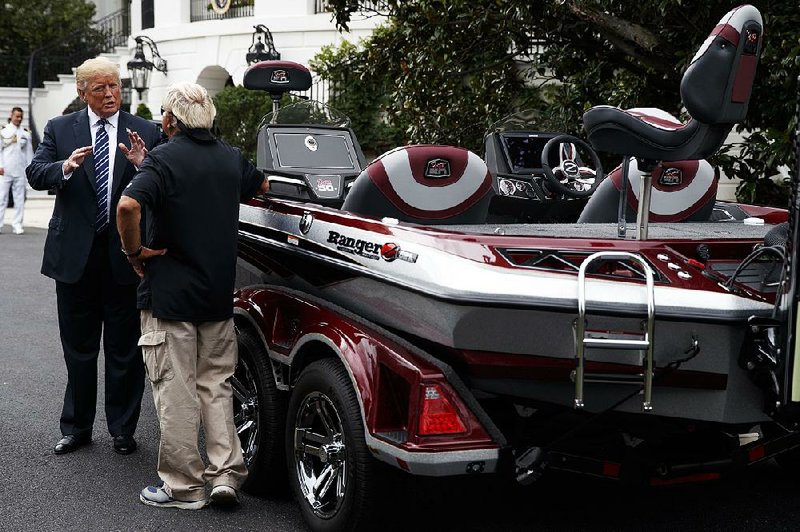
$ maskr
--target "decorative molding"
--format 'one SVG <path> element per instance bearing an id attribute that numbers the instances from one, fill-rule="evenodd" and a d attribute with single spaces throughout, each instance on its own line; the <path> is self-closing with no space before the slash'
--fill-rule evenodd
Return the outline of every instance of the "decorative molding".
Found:
<path id="1" fill-rule="evenodd" d="M 231 6 L 232 0 L 211 0 L 211 6 L 216 13 L 223 15 L 229 10 Z"/>

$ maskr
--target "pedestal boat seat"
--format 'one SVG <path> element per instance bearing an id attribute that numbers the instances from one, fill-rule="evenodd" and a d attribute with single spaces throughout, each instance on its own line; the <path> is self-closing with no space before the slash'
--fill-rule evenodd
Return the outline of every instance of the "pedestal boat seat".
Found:
<path id="1" fill-rule="evenodd" d="M 733 9 L 723 17 L 695 54 L 681 80 L 680 91 L 684 106 L 690 118 L 684 123 L 670 117 L 668 113 L 657 109 L 635 109 L 625 110 L 609 106 L 598 106 L 590 109 L 583 115 L 583 124 L 589 141 L 596 150 L 624 155 L 622 181 L 626 182 L 629 176 L 630 158 L 635 159 L 641 176 L 638 198 L 637 239 L 646 239 L 651 197 L 652 172 L 664 161 L 694 161 L 704 159 L 714 154 L 721 146 L 734 124 L 743 120 L 746 115 L 758 58 L 761 51 L 763 27 L 761 14 L 754 6 L 744 5 Z M 624 184 L 620 195 L 618 220 L 620 235 L 625 235 L 625 220 L 622 212 L 627 188 Z M 589 210 L 583 220 L 594 218 Z M 686 205 L 680 212 L 690 209 L 691 205 Z"/>
<path id="2" fill-rule="evenodd" d="M 719 172 L 705 160 L 695 160 L 660 162 L 652 172 L 652 184 L 649 220 L 656 222 L 708 221 L 712 217 L 718 188 Z M 618 221 L 618 207 L 623 186 L 627 183 L 627 189 L 624 194 L 626 198 L 626 221 L 634 221 L 638 209 L 641 174 L 638 170 L 638 162 L 634 159 L 627 159 L 629 179 L 624 178 L 622 165 L 612 170 L 597 188 L 578 218 L 578 223 L 606 223 Z M 658 109 L 632 109 L 627 112 L 645 118 L 652 122 L 681 125 L 679 120 Z"/>
<path id="3" fill-rule="evenodd" d="M 657 116 L 606 106 L 593 107 L 583 115 L 583 125 L 591 144 L 596 150 L 658 161 L 698 160 L 713 155 L 725 139 L 733 124 L 742 121 L 746 114 L 762 40 L 762 19 L 758 9 L 749 5 L 743 5 L 732 10 L 723 17 L 696 53 L 682 78 L 680 91 L 683 103 L 691 119 L 684 123 L 660 120 Z"/>

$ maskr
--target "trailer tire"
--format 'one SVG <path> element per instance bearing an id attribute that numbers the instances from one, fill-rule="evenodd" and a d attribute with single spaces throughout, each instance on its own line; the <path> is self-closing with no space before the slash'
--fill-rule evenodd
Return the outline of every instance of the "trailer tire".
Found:
<path id="1" fill-rule="evenodd" d="M 323 359 L 310 364 L 301 374 L 293 390 L 289 404 L 286 429 L 286 452 L 290 483 L 299 503 L 303 517 L 310 529 L 316 532 L 331 532 L 343 530 L 372 530 L 372 519 L 383 473 L 366 446 L 361 408 L 347 372 L 337 359 Z"/>
<path id="2" fill-rule="evenodd" d="M 239 358 L 231 383 L 234 394 L 234 419 L 248 471 L 248 477 L 243 486 L 244 490 L 257 495 L 275 495 L 287 492 L 286 466 L 282 435 L 286 417 L 286 397 L 277 388 L 268 355 L 259 337 L 251 329 L 238 330 L 237 339 Z"/>

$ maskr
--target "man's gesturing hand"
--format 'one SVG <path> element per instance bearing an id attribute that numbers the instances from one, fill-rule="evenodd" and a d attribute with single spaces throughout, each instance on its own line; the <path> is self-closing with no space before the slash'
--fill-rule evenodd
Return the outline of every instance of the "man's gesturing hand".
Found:
<path id="1" fill-rule="evenodd" d="M 62 165 L 62 170 L 65 176 L 66 175 L 70 174 L 81 165 L 88 154 L 92 152 L 93 147 L 90 145 L 75 149 L 68 158 Z"/>
<path id="2" fill-rule="evenodd" d="M 119 148 L 128 160 L 137 168 L 141 165 L 148 151 L 145 146 L 145 144 L 137 132 L 128 129 L 127 132 L 131 145 L 130 149 L 122 143 L 118 144 Z"/>

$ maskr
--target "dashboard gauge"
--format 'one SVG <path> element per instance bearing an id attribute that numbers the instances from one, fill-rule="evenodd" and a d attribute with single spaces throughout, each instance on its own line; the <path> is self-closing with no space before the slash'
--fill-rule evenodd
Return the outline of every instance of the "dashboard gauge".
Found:
<path id="1" fill-rule="evenodd" d="M 506 196 L 512 196 L 516 193 L 517 188 L 515 184 L 512 180 L 506 179 L 499 179 L 499 188 L 501 193 Z"/>
<path id="2" fill-rule="evenodd" d="M 524 192 L 527 197 L 533 199 L 538 199 L 537 195 L 532 184 L 530 183 L 525 182 Z"/>

